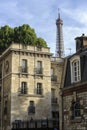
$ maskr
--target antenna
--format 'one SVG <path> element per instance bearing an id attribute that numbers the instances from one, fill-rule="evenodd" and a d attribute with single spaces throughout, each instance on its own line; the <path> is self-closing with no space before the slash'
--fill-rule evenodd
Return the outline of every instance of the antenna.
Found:
<path id="1" fill-rule="evenodd" d="M 60 20 L 60 8 L 58 8 L 58 17 Z"/>
<path id="2" fill-rule="evenodd" d="M 70 55 L 71 54 L 71 50 L 73 49 L 70 48 L 68 48 L 66 49 L 70 51 Z"/>

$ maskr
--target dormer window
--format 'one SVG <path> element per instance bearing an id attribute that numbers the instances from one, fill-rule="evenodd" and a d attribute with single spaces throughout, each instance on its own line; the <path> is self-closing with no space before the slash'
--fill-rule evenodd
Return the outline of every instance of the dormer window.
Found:
<path id="1" fill-rule="evenodd" d="M 71 59 L 71 82 L 74 83 L 75 82 L 79 82 L 81 79 L 80 66 L 80 58 L 78 57 L 73 57 L 73 59 Z"/>

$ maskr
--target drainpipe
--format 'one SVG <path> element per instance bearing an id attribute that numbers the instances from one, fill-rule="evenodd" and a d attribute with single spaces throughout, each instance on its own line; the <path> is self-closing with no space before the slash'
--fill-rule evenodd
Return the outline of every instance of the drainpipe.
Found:
<path id="1" fill-rule="evenodd" d="M 36 68 L 37 70 L 36 65 L 36 60 L 35 56 L 36 58 L 35 51 L 35 45 L 34 47 L 34 90 L 35 88 L 34 92 L 36 93 L 36 77 L 35 79 L 36 75 Z"/>
<path id="2" fill-rule="evenodd" d="M 4 102 L 4 90 L 3 86 L 4 88 L 3 83 L 3 74 L 4 66 L 4 62 L 2 62 L 2 83 L 1 88 L 2 86 L 1 91 L 1 130 L 3 130 L 3 116 L 4 118 L 3 113 L 3 111 L 4 109 L 3 110 L 4 106 L 3 108 L 4 104 L 3 106 Z"/>
<path id="3" fill-rule="evenodd" d="M 60 101 L 59 108 L 59 120 L 60 118 L 59 122 L 59 126 L 60 130 L 63 130 L 63 100 L 62 93 L 62 89 L 61 87 L 59 93 L 60 99 L 59 103 Z"/>

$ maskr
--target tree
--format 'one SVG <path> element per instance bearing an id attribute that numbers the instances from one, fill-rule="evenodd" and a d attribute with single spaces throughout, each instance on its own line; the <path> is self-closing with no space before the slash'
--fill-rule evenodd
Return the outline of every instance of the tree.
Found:
<path id="1" fill-rule="evenodd" d="M 46 41 L 42 38 L 38 37 L 40 38 L 37 38 L 35 45 L 40 46 L 47 47 Z"/>
<path id="2" fill-rule="evenodd" d="M 18 27 L 15 27 L 14 30 L 14 42 L 26 44 L 30 45 L 34 45 L 36 41 L 37 36 L 36 35 L 34 29 L 30 28 L 30 26 L 26 24 L 23 25 Z"/>
<path id="3" fill-rule="evenodd" d="M 14 37 L 14 29 L 10 28 L 8 25 L 4 25 L 6 26 L 0 28 L 0 52 L 4 51 L 11 43 L 13 41 Z"/>
<path id="4" fill-rule="evenodd" d="M 9 45 L 13 42 L 20 43 L 28 45 L 34 45 L 43 47 L 47 47 L 46 41 L 42 38 L 38 38 L 36 34 L 34 29 L 32 28 L 27 24 L 23 24 L 22 26 L 12 28 L 7 25 L 4 26 L 0 28 L 0 53 L 1 53 L 7 48 L 8 48 Z"/>

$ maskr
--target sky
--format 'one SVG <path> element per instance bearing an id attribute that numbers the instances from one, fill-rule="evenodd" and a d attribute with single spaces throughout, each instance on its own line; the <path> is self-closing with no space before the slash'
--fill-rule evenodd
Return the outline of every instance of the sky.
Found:
<path id="1" fill-rule="evenodd" d="M 81 36 L 84 32 L 85 35 L 87 35 L 87 0 L 46 0 L 3 0 L 1 1 L 0 2 L 0 27 L 3 26 L 8 25 L 11 27 L 16 27 L 20 26 L 24 24 L 29 24 L 32 29 L 33 27 L 35 31 L 37 35 L 37 36 L 43 38 L 47 43 L 48 47 L 50 47 L 50 52 L 54 54 L 55 56 L 56 44 L 56 29 L 57 31 L 56 24 L 56 20 L 58 17 L 58 7 L 60 10 L 60 16 L 63 21 L 63 32 L 64 46 L 64 50 L 65 56 L 75 53 L 75 39 L 77 36 Z"/>

